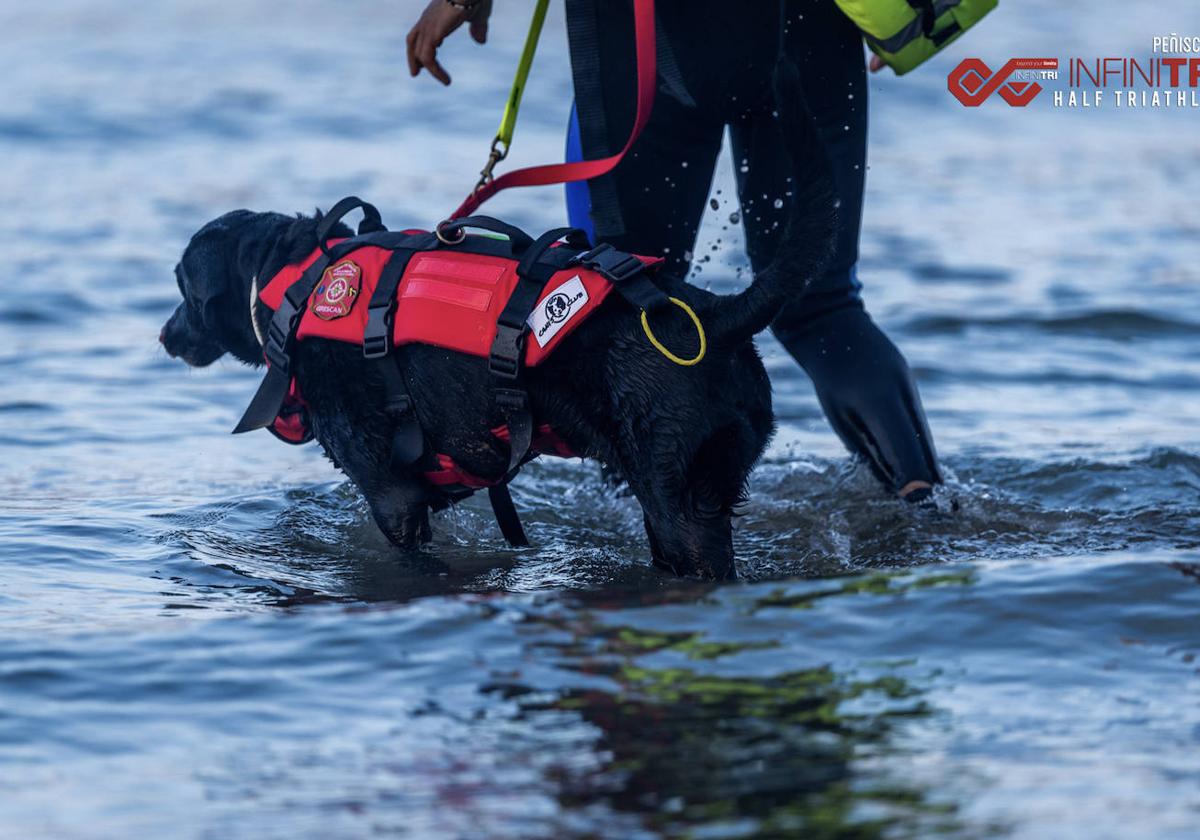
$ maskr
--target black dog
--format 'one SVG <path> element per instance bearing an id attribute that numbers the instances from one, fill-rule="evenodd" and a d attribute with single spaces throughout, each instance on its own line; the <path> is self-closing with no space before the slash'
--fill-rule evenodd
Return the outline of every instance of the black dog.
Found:
<path id="1" fill-rule="evenodd" d="M 676 366 L 649 344 L 634 308 L 614 294 L 543 364 L 528 370 L 525 384 L 536 422 L 549 424 L 574 452 L 600 461 L 623 477 L 642 506 L 654 564 L 679 574 L 724 579 L 735 577 L 731 516 L 750 472 L 774 431 L 769 379 L 752 340 L 822 267 L 836 230 L 835 208 L 826 160 L 801 104 L 795 69 L 785 68 L 780 123 L 795 157 L 796 173 L 790 185 L 793 209 L 777 261 L 740 294 L 719 297 L 674 278 L 655 278 L 662 290 L 687 302 L 700 316 L 710 344 L 705 360 L 693 367 Z M 161 339 L 166 351 L 193 366 L 207 366 L 228 351 L 248 365 L 262 365 L 263 355 L 249 307 L 252 284 L 313 252 L 319 219 L 240 210 L 207 224 L 190 240 L 176 273 L 184 299 L 163 328 Z M 297 344 L 294 371 L 309 406 L 314 434 L 330 458 L 362 491 L 382 532 L 397 546 L 411 547 L 429 538 L 428 509 L 436 491 L 418 473 L 396 474 L 388 463 L 394 422 L 386 412 L 380 375 L 363 364 L 361 347 L 313 338 Z M 506 445 L 481 432 L 500 423 L 489 398 L 486 360 L 425 345 L 406 345 L 403 357 L 420 420 L 432 448 L 482 478 L 503 476 L 509 457 Z M 655 333 L 679 354 L 694 353 L 698 340 L 690 321 L 677 311 L 655 316 Z M 260 305 L 257 328 L 261 335 L 273 312 Z"/>

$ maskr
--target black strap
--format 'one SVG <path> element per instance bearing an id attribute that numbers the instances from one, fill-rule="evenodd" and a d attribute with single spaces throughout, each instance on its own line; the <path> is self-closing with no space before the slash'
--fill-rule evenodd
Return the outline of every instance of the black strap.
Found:
<path id="1" fill-rule="evenodd" d="M 392 322 L 397 303 L 396 292 L 407 267 L 414 253 L 436 247 L 437 239 L 433 234 L 419 234 L 410 237 L 401 247 L 397 247 L 382 270 L 368 307 L 368 315 L 363 338 L 363 356 L 377 364 L 384 382 L 385 411 L 395 424 L 390 455 L 390 466 L 393 472 L 405 473 L 421 460 L 425 452 L 425 437 L 398 359 L 387 358 L 392 348 Z"/>
<path id="2" fill-rule="evenodd" d="M 558 228 L 545 233 L 529 245 L 516 269 L 518 277 L 517 283 L 497 320 L 496 333 L 489 354 L 489 371 L 493 380 L 493 400 L 509 431 L 510 458 L 505 472 L 508 478 L 520 467 L 532 445 L 533 421 L 528 395 L 519 383 L 528 328 L 528 318 L 548 280 L 561 266 L 539 260 L 560 239 L 568 237 L 576 243 L 586 238 L 581 231 L 571 228 Z"/>
<path id="3" fill-rule="evenodd" d="M 949 24 L 940 30 L 939 30 L 928 35 L 935 46 L 940 48 L 955 36 L 961 33 L 962 29 L 957 20 L 952 19 Z"/>
<path id="4" fill-rule="evenodd" d="M 574 261 L 579 265 L 599 273 L 611 282 L 614 288 L 631 304 L 640 310 L 651 311 L 669 303 L 668 296 L 651 281 L 646 271 L 646 265 L 637 257 L 618 250 L 606 242 L 579 256 Z"/>
<path id="5" fill-rule="evenodd" d="M 922 22 L 922 28 L 924 33 L 927 37 L 931 36 L 935 25 L 937 14 L 934 4 L 934 0 L 907 0 L 908 5 L 920 14 Z"/>
<path id="6" fill-rule="evenodd" d="M 514 547 L 525 547 L 529 544 L 506 482 L 488 487 L 488 494 L 495 518 L 505 539 Z"/>
<path id="7" fill-rule="evenodd" d="M 520 384 L 525 344 L 528 331 L 527 320 L 545 283 L 552 272 L 542 271 L 519 276 L 517 284 L 497 321 L 495 337 L 490 350 L 488 365 L 492 380 L 492 392 L 493 400 L 509 431 L 510 458 L 505 473 L 510 476 L 522 463 L 532 444 L 533 422 L 527 394 Z"/>
<path id="8" fill-rule="evenodd" d="M 316 232 L 320 249 L 329 257 L 330 251 L 327 242 L 330 233 L 346 214 L 357 208 L 361 208 L 363 212 L 363 219 L 358 226 L 358 234 L 362 235 L 387 231 L 379 212 L 374 206 L 355 196 L 349 196 L 338 201 L 323 217 L 318 225 Z"/>
<path id="9" fill-rule="evenodd" d="M 505 383 L 513 383 L 518 379 L 522 365 L 522 360 L 528 326 L 526 321 L 536 301 L 540 289 L 535 282 L 526 278 L 520 278 L 503 310 L 497 320 L 495 336 L 489 352 L 488 368 L 493 377 Z"/>
<path id="10" fill-rule="evenodd" d="M 528 396 L 519 383 L 528 329 L 527 321 L 547 281 L 559 269 L 556 265 L 539 262 L 539 258 L 556 242 L 564 236 L 573 234 L 575 229 L 561 228 L 545 233 L 529 247 L 517 268 L 518 281 L 497 321 L 496 332 L 489 354 L 489 371 L 493 380 L 492 397 L 509 431 L 510 457 L 505 475 L 511 475 L 523 462 L 532 444 L 533 422 Z"/>
<path id="11" fill-rule="evenodd" d="M 550 263 L 539 262 L 539 258 L 559 239 L 577 232 L 574 228 L 558 228 L 545 233 L 530 245 L 517 267 L 518 281 L 497 320 L 497 330 L 489 354 L 489 372 L 503 383 L 516 382 L 521 369 L 528 319 L 547 281 L 560 267 Z"/>
<path id="12" fill-rule="evenodd" d="M 363 337 L 363 357 L 370 359 L 382 358 L 387 355 L 392 345 L 392 324 L 397 302 L 396 292 L 408 265 L 415 253 L 437 247 L 437 237 L 427 233 L 410 236 L 401 246 L 396 248 L 381 272 L 377 285 L 368 304 L 368 314 Z"/>
<path id="13" fill-rule="evenodd" d="M 522 464 L 532 445 L 533 429 L 533 421 L 527 393 L 522 388 L 506 387 L 495 387 L 492 391 L 493 400 L 502 417 L 509 434 L 510 457 L 505 470 L 506 479 L 511 477 Z"/>
<path id="14" fill-rule="evenodd" d="M 377 364 L 384 380 L 385 412 L 395 424 L 390 455 L 390 466 L 393 472 L 406 473 L 423 458 L 425 450 L 425 437 L 398 360 L 394 358 L 380 358 Z"/>
<path id="15" fill-rule="evenodd" d="M 289 389 L 291 377 L 286 371 L 272 366 L 268 370 L 245 412 L 232 433 L 238 434 L 270 426 L 277 416 Z"/>
<path id="16" fill-rule="evenodd" d="M 232 433 L 239 434 L 270 425 L 278 415 L 291 382 L 291 344 L 308 299 L 330 261 L 326 255 L 317 259 L 286 291 L 267 328 L 263 350 L 269 368 L 253 399 Z"/>
<path id="17" fill-rule="evenodd" d="M 546 232 L 533 242 L 524 253 L 516 269 L 518 276 L 523 277 L 530 276 L 538 262 L 555 243 L 565 238 L 569 246 L 573 247 L 577 250 L 584 250 L 590 247 L 585 232 L 577 228 L 567 227 L 559 227 Z"/>

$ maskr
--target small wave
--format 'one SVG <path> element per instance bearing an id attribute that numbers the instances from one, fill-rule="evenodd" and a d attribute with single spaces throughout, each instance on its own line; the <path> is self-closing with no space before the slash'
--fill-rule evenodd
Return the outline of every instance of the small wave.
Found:
<path id="1" fill-rule="evenodd" d="M 844 462 L 763 465 L 753 478 L 751 499 L 735 540 L 744 576 L 751 579 L 819 576 L 871 568 L 899 568 L 954 560 L 1022 558 L 1035 554 L 1058 556 L 1150 545 L 1184 548 L 1200 547 L 1200 456 L 1174 448 L 1160 448 L 1126 462 L 1112 463 L 1083 459 L 1047 464 L 1014 459 L 949 459 L 945 465 L 949 480 L 939 491 L 937 509 L 910 508 L 883 493 L 865 468 Z"/>
<path id="2" fill-rule="evenodd" d="M 908 322 L 906 329 L 914 333 L 929 335 L 957 335 L 973 328 L 997 330 L 1033 330 L 1055 334 L 1092 336 L 1121 339 L 1156 337 L 1195 337 L 1200 331 L 1200 324 L 1188 321 L 1135 310 L 1107 310 L 1060 317 L 1014 316 L 998 318 L 979 318 L 948 316 L 917 317 Z"/>
<path id="3" fill-rule="evenodd" d="M 961 282 L 979 284 L 997 284 L 1006 282 L 1011 279 L 1013 271 L 999 267 L 979 266 L 955 266 L 938 263 L 919 263 L 910 266 L 909 270 L 916 279 L 929 282 Z"/>
<path id="4" fill-rule="evenodd" d="M 0 403 L 0 413 L 52 413 L 56 410 L 50 404 L 28 401 L 15 401 L 13 402 Z"/>

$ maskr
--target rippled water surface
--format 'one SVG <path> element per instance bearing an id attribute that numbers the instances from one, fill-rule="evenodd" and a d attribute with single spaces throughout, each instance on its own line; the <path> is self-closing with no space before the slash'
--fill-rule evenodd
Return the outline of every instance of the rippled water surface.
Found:
<path id="1" fill-rule="evenodd" d="M 967 112 L 947 97 L 944 75 L 962 55 L 1149 55 L 1151 38 L 1195 24 L 1190 2 L 1007 4 L 958 50 L 908 78 L 874 80 L 871 172 L 861 271 L 869 306 L 913 361 L 950 479 L 939 510 L 910 510 L 884 497 L 833 439 L 805 377 L 770 339 L 761 341 L 775 385 L 781 430 L 755 477 L 736 539 L 743 582 L 717 587 L 668 579 L 649 568 L 636 505 L 606 490 L 590 464 L 535 463 L 517 483 L 535 547 L 515 552 L 502 544 L 481 502 L 439 517 L 433 546 L 416 558 L 398 559 L 375 529 L 360 498 L 314 449 L 228 434 L 257 379 L 230 361 L 192 372 L 162 354 L 155 336 L 177 299 L 170 269 L 191 231 L 235 206 L 298 212 L 355 192 L 375 200 L 395 225 L 427 225 L 446 214 L 474 178 L 504 95 L 528 4 L 513 3 L 485 49 L 461 39 L 446 50 L 454 88 L 407 80 L 402 41 L 415 2 L 61 3 L 0 6 L 7 55 L 0 90 L 0 168 L 8 274 L 0 300 L 0 552 L 0 837 L 928 837 L 1191 837 L 1200 823 L 1200 220 L 1200 112 L 1055 111 L 1041 101 L 1019 112 L 995 102 Z M 557 154 L 570 90 L 558 11 L 550 21 L 513 157 L 518 164 Z M 734 289 L 743 273 L 726 162 L 716 182 L 695 282 Z M 530 229 L 561 223 L 561 194 L 552 189 L 501 196 L 491 209 Z"/>

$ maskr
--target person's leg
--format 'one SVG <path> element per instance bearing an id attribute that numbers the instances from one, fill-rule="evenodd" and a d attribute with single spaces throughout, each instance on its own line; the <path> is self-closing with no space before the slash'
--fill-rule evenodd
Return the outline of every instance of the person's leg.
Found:
<path id="1" fill-rule="evenodd" d="M 659 83 L 652 117 L 629 154 L 612 173 L 588 183 L 595 239 L 631 252 L 666 257 L 668 269 L 682 276 L 688 271 L 691 252 L 711 186 L 712 173 L 720 150 L 723 126 L 719 119 L 704 113 L 682 81 L 669 34 L 660 26 L 658 42 Z M 636 111 L 636 66 L 631 5 L 613 0 L 567 0 L 567 9 L 581 153 L 587 160 L 614 154 L 624 145 Z M 659 23 L 683 19 L 682 11 L 667 3 L 659 8 Z"/>
<path id="2" fill-rule="evenodd" d="M 848 448 L 865 459 L 880 482 L 914 502 L 928 496 L 929 486 L 942 480 L 917 390 L 904 357 L 864 311 L 856 272 L 866 164 L 867 96 L 865 64 L 859 32 L 831 0 L 786 0 L 784 53 L 799 66 L 807 102 L 831 162 L 839 201 L 840 231 L 834 254 L 824 274 L 782 312 L 772 328 L 777 338 L 809 374 L 830 424 Z M 764 108 L 730 126 L 748 247 L 754 271 L 762 270 L 772 259 L 788 211 L 787 156 L 770 110 Z"/>

